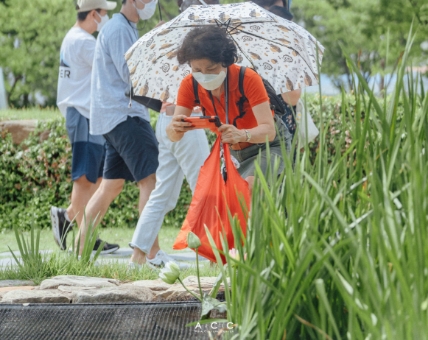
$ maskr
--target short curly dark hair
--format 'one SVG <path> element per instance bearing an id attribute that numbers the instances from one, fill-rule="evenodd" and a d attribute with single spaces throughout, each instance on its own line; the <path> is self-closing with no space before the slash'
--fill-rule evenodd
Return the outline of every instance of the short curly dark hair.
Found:
<path id="1" fill-rule="evenodd" d="M 228 67 L 237 61 L 237 49 L 233 41 L 224 28 L 213 26 L 202 26 L 194 29 L 186 35 L 180 48 L 177 53 L 177 57 L 179 64 L 184 64 L 197 59 L 208 59 L 216 63 L 221 63 L 223 67 Z"/>

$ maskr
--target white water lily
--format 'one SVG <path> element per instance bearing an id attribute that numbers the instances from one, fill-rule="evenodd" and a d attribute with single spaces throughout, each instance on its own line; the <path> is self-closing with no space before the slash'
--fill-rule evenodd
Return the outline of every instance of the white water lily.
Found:
<path id="1" fill-rule="evenodd" d="M 165 266 L 160 272 L 159 274 L 159 278 L 163 280 L 165 283 L 170 284 L 174 284 L 177 280 L 179 277 L 180 273 L 180 269 L 178 265 L 174 262 L 168 262 Z"/>

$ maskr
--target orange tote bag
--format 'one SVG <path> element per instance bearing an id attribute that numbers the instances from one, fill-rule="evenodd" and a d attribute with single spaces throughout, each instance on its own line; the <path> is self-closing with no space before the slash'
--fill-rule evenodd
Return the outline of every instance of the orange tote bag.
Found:
<path id="1" fill-rule="evenodd" d="M 189 230 L 194 233 L 201 239 L 201 245 L 198 249 L 198 253 L 202 256 L 212 261 L 216 261 L 214 254 L 205 231 L 205 224 L 210 232 L 218 249 L 222 249 L 221 240 L 221 235 L 223 235 L 223 239 L 227 241 L 229 248 L 234 248 L 234 238 L 228 212 L 233 216 L 237 216 L 239 220 L 242 230 L 245 236 L 248 213 L 241 208 L 241 202 L 245 202 L 247 209 L 250 205 L 250 195 L 248 184 L 239 174 L 232 161 L 228 145 L 224 145 L 224 163 L 227 174 L 226 179 L 224 179 L 221 170 L 221 161 L 220 152 L 222 144 L 219 136 L 212 149 L 211 153 L 200 170 L 199 176 L 192 201 L 185 220 L 172 248 L 177 250 L 187 248 L 187 237 Z M 224 263 L 226 259 L 222 256 Z"/>

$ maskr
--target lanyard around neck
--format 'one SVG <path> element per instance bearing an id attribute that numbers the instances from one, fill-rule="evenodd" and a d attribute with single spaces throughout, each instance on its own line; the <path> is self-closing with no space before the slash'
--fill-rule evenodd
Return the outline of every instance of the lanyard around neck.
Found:
<path id="1" fill-rule="evenodd" d="M 229 99 L 228 82 L 228 78 L 229 72 L 227 72 L 226 77 L 224 81 L 225 99 L 225 106 L 226 124 L 229 124 L 229 120 L 228 113 L 229 113 L 228 106 Z M 218 117 L 218 115 L 215 104 L 213 96 L 211 91 L 208 91 L 210 97 L 214 110 L 216 116 Z"/>

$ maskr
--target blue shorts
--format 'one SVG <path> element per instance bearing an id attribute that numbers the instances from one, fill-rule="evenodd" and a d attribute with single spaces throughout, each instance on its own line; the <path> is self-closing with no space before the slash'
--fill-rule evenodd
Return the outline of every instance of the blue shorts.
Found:
<path id="1" fill-rule="evenodd" d="M 111 131 L 104 135 L 106 142 L 106 158 L 104 168 L 103 178 L 108 179 L 123 179 L 137 182 L 155 173 L 158 166 L 158 143 L 156 139 L 155 134 L 149 122 L 142 118 L 128 116 L 127 120 L 119 124 Z"/>
<path id="2" fill-rule="evenodd" d="M 96 183 L 98 178 L 102 177 L 105 154 L 105 139 L 101 136 L 94 136 L 89 133 L 89 120 L 78 112 L 77 108 L 69 107 L 66 110 L 66 128 L 72 147 L 72 180 L 74 181 L 85 175 L 88 180 L 92 183 Z"/>

